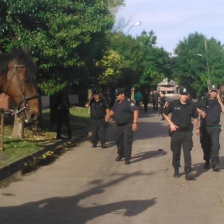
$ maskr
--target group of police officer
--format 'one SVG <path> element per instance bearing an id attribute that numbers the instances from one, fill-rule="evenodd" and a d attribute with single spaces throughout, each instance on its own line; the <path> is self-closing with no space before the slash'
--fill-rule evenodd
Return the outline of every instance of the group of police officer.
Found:
<path id="1" fill-rule="evenodd" d="M 191 152 L 193 145 L 192 135 L 193 129 L 192 118 L 196 129 L 196 134 L 200 135 L 201 145 L 203 150 L 205 163 L 204 169 L 209 169 L 212 164 L 213 171 L 219 171 L 220 167 L 219 151 L 220 147 L 219 138 L 221 129 L 220 120 L 221 113 L 224 113 L 224 106 L 219 95 L 216 86 L 212 85 L 206 98 L 195 103 L 191 100 L 189 100 L 189 93 L 186 88 L 182 87 L 179 92 L 179 99 L 169 103 L 162 114 L 164 118 L 169 124 L 169 134 L 171 137 L 171 148 L 173 155 L 172 164 L 174 168 L 174 177 L 180 177 L 179 169 L 180 165 L 181 148 L 183 148 L 184 160 L 185 165 L 184 169 L 186 174 L 185 178 L 189 180 L 193 179 L 191 159 Z M 116 142 L 118 155 L 115 160 L 120 161 L 124 156 L 125 160 L 125 164 L 130 164 L 133 137 L 133 133 L 137 130 L 138 122 L 138 108 L 133 101 L 126 97 L 125 90 L 124 88 L 119 88 L 115 90 L 116 100 L 113 106 L 109 108 L 104 99 L 100 95 L 99 91 L 95 91 L 86 104 L 86 107 L 90 107 L 90 113 L 92 125 L 92 139 L 93 147 L 96 147 L 99 139 L 101 142 L 101 147 L 106 147 L 105 142 L 105 121 L 108 121 L 113 118 L 116 124 Z M 199 123 L 198 116 L 199 114 L 201 118 L 201 123 Z"/>
<path id="2" fill-rule="evenodd" d="M 193 117 L 194 124 L 196 128 L 196 134 L 200 136 L 200 140 L 203 151 L 205 163 L 204 168 L 209 170 L 211 162 L 214 171 L 219 171 L 220 167 L 220 162 L 219 155 L 220 145 L 219 138 L 221 130 L 220 119 L 221 113 L 224 113 L 224 106 L 220 97 L 218 93 L 218 90 L 215 85 L 212 85 L 207 96 L 203 99 L 195 103 L 191 100 L 189 100 L 189 91 L 185 88 L 181 88 L 179 94 L 181 99 L 171 102 L 165 110 L 163 114 L 164 117 L 169 124 L 170 128 L 169 132 L 171 137 L 171 149 L 173 153 L 173 157 L 172 164 L 174 168 L 174 177 L 180 177 L 179 169 L 180 165 L 180 161 L 181 147 L 183 147 L 184 159 L 185 167 L 184 167 L 186 175 L 185 177 L 188 181 L 194 178 L 192 173 L 191 162 L 191 152 L 193 145 L 192 136 L 193 126 L 191 121 Z M 199 125 L 198 117 L 199 113 L 201 118 L 201 122 Z M 172 114 L 171 118 L 167 115 L 170 113 Z"/>
<path id="3" fill-rule="evenodd" d="M 98 140 L 100 140 L 102 148 L 106 148 L 105 141 L 105 121 L 107 122 L 113 118 L 116 124 L 116 139 L 117 149 L 118 155 L 115 160 L 120 161 L 124 156 L 126 165 L 130 164 L 131 153 L 132 149 L 133 133 L 137 130 L 138 120 L 138 108 L 133 101 L 126 97 L 125 88 L 119 88 L 115 90 L 116 100 L 113 106 L 110 109 L 106 102 L 100 94 L 99 90 L 94 90 L 92 95 L 88 101 L 85 106 L 90 108 L 90 113 L 92 132 L 92 147 L 97 147 Z"/>

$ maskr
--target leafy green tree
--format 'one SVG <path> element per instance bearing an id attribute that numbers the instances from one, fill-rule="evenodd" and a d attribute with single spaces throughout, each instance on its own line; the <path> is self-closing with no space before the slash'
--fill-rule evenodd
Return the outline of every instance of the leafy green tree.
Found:
<path id="1" fill-rule="evenodd" d="M 114 16 L 110 9 L 122 4 L 124 0 L 109 0 L 105 1 L 99 0 L 63 0 L 59 1 L 51 0 L 40 0 L 36 1 L 24 0 L 17 0 L 16 3 L 12 0 L 0 0 L 0 25 L 1 29 L 0 36 L 0 51 L 5 52 L 9 51 L 14 48 L 24 48 L 30 50 L 36 61 L 40 70 L 40 82 L 44 81 L 42 86 L 42 90 L 49 94 L 58 90 L 58 85 L 66 80 L 73 82 L 83 75 L 82 71 L 89 71 L 88 66 L 93 61 L 103 56 L 104 49 L 105 33 L 112 29 L 114 20 Z M 56 89 L 49 92 L 49 87 Z"/>
<path id="2" fill-rule="evenodd" d="M 207 91 L 209 84 L 213 84 L 220 85 L 224 82 L 224 51 L 223 47 L 220 42 L 216 41 L 214 38 L 208 39 L 203 35 L 198 33 L 193 33 L 195 34 L 190 34 L 187 38 L 180 42 L 175 50 L 176 55 L 177 55 L 174 59 L 174 66 L 173 79 L 177 81 L 178 83 L 187 87 L 190 89 L 193 96 L 200 96 Z"/>

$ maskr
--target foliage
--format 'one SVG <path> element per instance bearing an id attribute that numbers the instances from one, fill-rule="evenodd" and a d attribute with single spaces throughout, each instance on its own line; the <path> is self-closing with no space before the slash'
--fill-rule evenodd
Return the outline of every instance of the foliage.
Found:
<path id="1" fill-rule="evenodd" d="M 105 55 L 101 61 L 97 62 L 97 67 L 100 67 L 102 71 L 100 76 L 99 77 L 99 84 L 106 85 L 107 85 L 111 84 L 115 82 L 120 79 L 119 78 L 121 73 L 121 58 L 119 54 L 115 51 L 111 50 L 109 50 Z"/>
<path id="2" fill-rule="evenodd" d="M 188 37 L 179 43 L 175 51 L 176 55 L 177 55 L 174 59 L 174 69 L 173 78 L 179 83 L 189 88 L 193 96 L 201 96 L 205 92 L 206 92 L 210 81 L 211 84 L 221 85 L 224 81 L 224 73 L 223 75 L 224 67 L 224 51 L 223 47 L 219 42 L 212 38 L 208 39 L 202 34 L 195 33 L 188 36 Z"/>
<path id="3" fill-rule="evenodd" d="M 40 0 L 36 1 L 22 0 L 17 0 L 15 5 L 15 0 L 0 0 L 0 25 L 1 29 L 0 36 L 0 51 L 7 52 L 14 48 L 24 48 L 30 50 L 36 61 L 40 70 L 39 82 L 45 81 L 47 82 L 51 79 L 56 80 L 59 76 L 63 80 L 69 80 L 69 82 L 73 82 L 79 77 L 75 71 L 80 68 L 88 70 L 87 64 L 91 61 L 96 58 L 102 57 L 104 49 L 104 44 L 99 44 L 103 40 L 104 43 L 104 34 L 112 28 L 114 20 L 114 15 L 109 11 L 114 7 L 123 3 L 123 0 L 109 0 L 105 1 L 99 0 L 76 0 L 63 0 L 59 1 L 51 0 Z M 46 93 L 49 89 L 43 85 L 42 87 Z M 52 86 L 56 88 L 49 91 L 57 91 L 58 86 Z"/>

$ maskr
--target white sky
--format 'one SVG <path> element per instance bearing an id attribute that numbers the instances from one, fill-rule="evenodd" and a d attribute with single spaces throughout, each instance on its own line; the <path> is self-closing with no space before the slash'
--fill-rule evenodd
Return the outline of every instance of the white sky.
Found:
<path id="1" fill-rule="evenodd" d="M 187 37 L 191 33 L 198 32 L 204 35 L 208 38 L 214 37 L 217 40 L 224 44 L 224 0 L 125 0 L 125 4 L 126 6 L 120 9 L 117 15 L 117 21 L 122 20 L 126 22 L 130 20 L 129 24 L 123 30 L 124 33 L 134 24 L 140 20 L 142 24 L 140 26 L 132 27 L 128 33 L 133 36 L 140 35 L 143 30 L 150 32 L 152 29 L 157 37 L 157 46 L 162 47 L 169 52 L 173 52 L 179 41 Z"/>

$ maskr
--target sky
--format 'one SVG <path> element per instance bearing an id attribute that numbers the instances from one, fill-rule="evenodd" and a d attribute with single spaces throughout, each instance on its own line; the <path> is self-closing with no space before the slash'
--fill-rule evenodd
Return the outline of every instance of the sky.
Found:
<path id="1" fill-rule="evenodd" d="M 157 47 L 163 47 L 167 52 L 173 53 L 178 43 L 188 37 L 189 34 L 197 32 L 206 36 L 208 39 L 212 37 L 224 44 L 224 0 L 125 0 L 125 7 L 120 8 L 116 16 L 116 24 L 124 24 L 128 22 L 128 25 L 121 30 L 126 34 L 127 30 L 129 35 L 136 36 L 140 35 L 142 31 L 148 32 L 152 30 L 157 37 Z M 137 22 L 141 22 L 141 26 L 131 26 Z"/>

